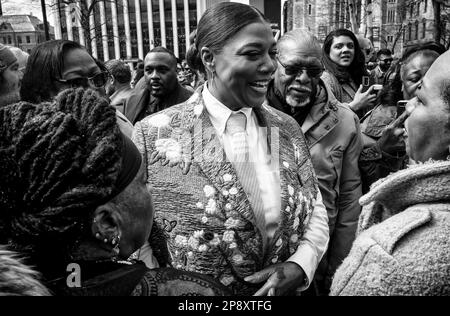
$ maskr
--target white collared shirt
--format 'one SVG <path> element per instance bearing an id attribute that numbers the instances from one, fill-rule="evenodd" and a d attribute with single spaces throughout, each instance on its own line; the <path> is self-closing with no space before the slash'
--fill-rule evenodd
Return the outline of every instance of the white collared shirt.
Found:
<path id="1" fill-rule="evenodd" d="M 255 113 L 251 108 L 243 108 L 239 110 L 247 116 L 247 124 L 246 129 L 249 146 L 250 159 L 256 163 L 255 166 L 264 209 L 268 239 L 271 238 L 280 224 L 281 216 L 281 185 L 279 173 L 279 168 L 274 169 L 274 164 L 271 164 L 271 156 L 268 150 L 267 137 L 267 129 L 259 126 Z M 327 212 L 323 204 L 320 192 L 318 192 L 316 204 L 309 223 L 305 231 L 304 235 L 296 252 L 287 260 L 297 264 L 303 269 L 307 277 L 306 284 L 303 285 L 300 290 L 306 289 L 313 278 L 314 274 L 321 259 L 327 248 L 329 238 L 328 219 Z M 213 96 L 209 91 L 205 82 L 202 94 L 207 112 L 227 155 L 231 152 L 231 148 L 230 139 L 226 132 L 226 124 L 233 111 L 224 105 Z"/>
<path id="2" fill-rule="evenodd" d="M 268 149 L 266 128 L 259 126 L 254 111 L 250 108 L 246 107 L 238 110 L 246 115 L 247 119 L 246 131 L 249 148 L 249 158 L 254 164 L 260 191 L 265 216 L 266 228 L 266 232 L 269 239 L 272 238 L 277 229 L 281 219 L 281 191 L 279 169 L 275 169 L 271 163 L 271 156 Z M 232 150 L 231 137 L 226 130 L 226 124 L 230 116 L 233 112 L 214 97 L 204 85 L 203 96 L 208 114 L 228 157 L 232 157 Z"/>

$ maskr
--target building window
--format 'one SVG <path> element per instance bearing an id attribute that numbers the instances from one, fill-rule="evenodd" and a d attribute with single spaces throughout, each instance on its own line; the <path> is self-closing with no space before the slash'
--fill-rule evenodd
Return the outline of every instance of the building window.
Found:
<path id="1" fill-rule="evenodd" d="M 26 41 L 27 43 L 31 43 L 31 39 L 30 36 L 26 36 Z"/>
<path id="2" fill-rule="evenodd" d="M 388 43 L 392 43 L 393 41 L 393 36 L 392 35 L 388 35 L 387 37 L 387 41 Z"/>
<path id="3" fill-rule="evenodd" d="M 389 23 L 394 23 L 395 21 L 395 11 L 394 9 L 390 9 L 388 10 L 387 21 Z"/>
<path id="4" fill-rule="evenodd" d="M 18 44 L 22 44 L 22 37 L 21 36 L 17 36 L 17 38 Z"/>
<path id="5" fill-rule="evenodd" d="M 12 40 L 11 36 L 8 36 L 8 44 L 12 44 Z"/>
<path id="6" fill-rule="evenodd" d="M 417 5 L 417 16 L 421 15 L 420 14 L 420 2 L 418 2 Z"/>
<path id="7" fill-rule="evenodd" d="M 413 14 L 414 8 L 414 4 L 411 4 L 410 7 L 410 17 L 414 17 L 413 16 L 414 12 Z"/>
<path id="8" fill-rule="evenodd" d="M 312 13 L 312 6 L 310 3 L 308 6 L 308 13 L 311 17 Z"/>
<path id="9" fill-rule="evenodd" d="M 414 39 L 416 40 L 418 39 L 419 29 L 419 23 L 417 20 L 415 23 L 415 34 Z"/>
<path id="10" fill-rule="evenodd" d="M 426 14 L 428 5 L 428 0 L 425 0 L 424 3 L 424 11 Z"/>
<path id="11" fill-rule="evenodd" d="M 422 23 L 423 27 L 422 30 L 422 38 L 425 38 L 426 34 L 426 21 L 423 21 Z"/>
<path id="12" fill-rule="evenodd" d="M 408 26 L 408 41 L 411 41 L 412 39 L 412 28 L 410 23 Z"/>

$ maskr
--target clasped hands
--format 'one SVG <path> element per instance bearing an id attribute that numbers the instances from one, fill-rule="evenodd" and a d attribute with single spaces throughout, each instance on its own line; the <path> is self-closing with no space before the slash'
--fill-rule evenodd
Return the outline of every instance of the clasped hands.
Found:
<path id="1" fill-rule="evenodd" d="M 265 283 L 253 296 L 280 296 L 285 294 L 292 290 L 301 286 L 305 279 L 305 272 L 299 265 L 293 262 L 285 262 L 270 266 L 245 278 L 245 281 L 254 284 L 265 282 Z"/>

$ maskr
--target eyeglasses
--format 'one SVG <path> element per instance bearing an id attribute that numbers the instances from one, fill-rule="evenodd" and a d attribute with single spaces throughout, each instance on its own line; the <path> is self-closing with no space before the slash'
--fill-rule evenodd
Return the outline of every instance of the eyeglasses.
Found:
<path id="1" fill-rule="evenodd" d="M 393 58 L 387 58 L 379 61 L 383 62 L 387 62 L 386 63 L 394 61 L 393 60 Z"/>
<path id="2" fill-rule="evenodd" d="M 108 72 L 102 72 L 90 77 L 81 77 L 70 79 L 56 79 L 57 81 L 71 86 L 72 87 L 88 87 L 89 85 L 93 86 L 97 88 L 101 88 L 105 86 L 110 75 Z"/>
<path id="3" fill-rule="evenodd" d="M 322 73 L 323 71 L 323 67 L 317 66 L 311 66 L 307 67 L 296 65 L 294 66 L 286 65 L 280 61 L 279 57 L 277 56 L 276 58 L 278 62 L 282 65 L 285 70 L 285 74 L 289 76 L 292 76 L 297 75 L 303 71 L 304 70 L 306 70 L 307 74 L 310 78 L 315 78 L 319 77 Z"/>

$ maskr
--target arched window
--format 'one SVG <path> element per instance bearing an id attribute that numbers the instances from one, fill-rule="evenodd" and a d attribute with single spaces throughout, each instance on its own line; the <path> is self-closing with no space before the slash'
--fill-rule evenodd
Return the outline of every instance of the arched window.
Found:
<path id="1" fill-rule="evenodd" d="M 408 41 L 411 41 L 412 39 L 412 29 L 411 24 L 408 24 Z"/>

